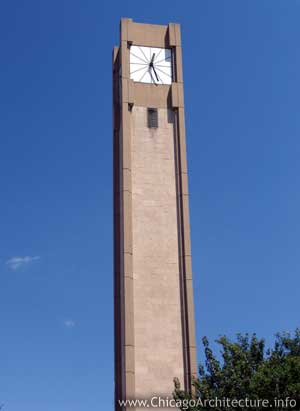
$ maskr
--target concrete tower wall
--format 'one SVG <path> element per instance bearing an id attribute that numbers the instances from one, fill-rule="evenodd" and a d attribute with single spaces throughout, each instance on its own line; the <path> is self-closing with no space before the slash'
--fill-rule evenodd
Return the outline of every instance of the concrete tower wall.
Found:
<path id="1" fill-rule="evenodd" d="M 174 131 L 174 118 L 172 110 L 164 109 L 158 109 L 158 129 L 147 128 L 147 108 L 134 106 L 132 114 L 132 203 L 133 238 L 134 315 L 135 337 L 135 389 L 137 398 L 149 397 L 154 394 L 169 395 L 173 388 L 173 377 L 178 377 L 180 381 L 184 381 L 184 375 L 181 315 L 180 303 L 180 286 L 178 248 L 177 198 L 176 193 Z"/>

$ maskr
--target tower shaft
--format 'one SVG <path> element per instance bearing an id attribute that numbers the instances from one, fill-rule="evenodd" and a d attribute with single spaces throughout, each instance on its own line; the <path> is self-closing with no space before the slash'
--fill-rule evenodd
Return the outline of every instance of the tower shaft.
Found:
<path id="1" fill-rule="evenodd" d="M 148 398 L 159 395 L 170 396 L 173 390 L 173 378 L 178 377 L 184 388 L 190 390 L 191 376 L 197 373 L 190 238 L 188 188 L 181 51 L 180 28 L 178 24 L 170 24 L 166 26 L 134 23 L 131 19 L 121 19 L 120 46 L 114 48 L 113 56 L 114 198 L 114 292 L 115 326 L 115 386 L 116 410 L 121 410 L 117 400 L 132 398 Z M 156 79 L 149 76 L 151 83 L 132 80 L 130 48 L 137 45 L 145 55 L 149 48 L 153 60 L 158 53 L 164 54 L 164 50 L 172 50 L 172 82 L 168 84 L 157 84 Z M 161 66 L 157 57 L 156 71 L 164 71 L 166 66 Z"/>

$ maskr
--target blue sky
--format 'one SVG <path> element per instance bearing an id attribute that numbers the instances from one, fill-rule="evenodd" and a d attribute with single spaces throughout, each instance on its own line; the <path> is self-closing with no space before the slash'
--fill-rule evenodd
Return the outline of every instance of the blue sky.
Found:
<path id="1" fill-rule="evenodd" d="M 206 335 L 212 340 L 223 334 L 232 336 L 237 332 L 256 332 L 271 342 L 276 331 L 294 329 L 299 323 L 300 252 L 300 193 L 299 189 L 300 117 L 299 0 L 272 0 L 128 1 L 102 2 L 94 0 L 17 1 L 1 1 L 0 10 L 0 183 L 1 190 L 0 213 L 0 403 L 5 403 L 5 411 L 73 411 L 113 409 L 112 210 L 111 49 L 118 42 L 119 19 L 123 16 L 142 22 L 158 23 L 181 22 L 182 28 L 193 262 L 195 285 L 195 307 L 199 353 L 201 336 Z"/>

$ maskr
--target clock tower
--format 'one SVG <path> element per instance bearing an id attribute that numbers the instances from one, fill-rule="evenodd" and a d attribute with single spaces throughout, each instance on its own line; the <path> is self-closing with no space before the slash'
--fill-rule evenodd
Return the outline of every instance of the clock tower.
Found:
<path id="1" fill-rule="evenodd" d="M 182 56 L 180 28 L 179 24 L 157 25 L 136 23 L 129 19 L 122 19 L 120 26 L 120 45 L 113 50 L 113 145 L 114 167 L 114 299 L 115 343 L 115 392 L 116 410 L 125 410 L 118 400 L 131 399 L 149 399 L 154 396 L 171 397 L 173 389 L 173 378 L 177 377 L 186 391 L 191 389 L 191 377 L 197 373 L 189 217 L 189 204 L 183 91 Z"/>

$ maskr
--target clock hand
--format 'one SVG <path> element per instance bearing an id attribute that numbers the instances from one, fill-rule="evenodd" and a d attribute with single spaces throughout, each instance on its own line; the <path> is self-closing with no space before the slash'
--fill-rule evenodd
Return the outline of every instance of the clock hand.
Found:
<path id="1" fill-rule="evenodd" d="M 159 83 L 159 78 L 153 65 L 152 68 L 155 74 L 157 80 Z"/>
<path id="2" fill-rule="evenodd" d="M 155 85 L 157 85 L 157 83 L 156 83 L 151 71 L 151 67 L 149 67 L 149 73 L 152 80 Z"/>
<path id="3" fill-rule="evenodd" d="M 153 63 L 154 62 L 155 54 L 154 52 L 151 59 L 151 60 L 149 64 L 149 72 L 152 80 L 155 85 L 156 83 L 154 79 L 152 74 L 151 70 L 152 68 L 154 72 L 158 82 L 159 80 L 157 74 L 155 71 Z"/>

